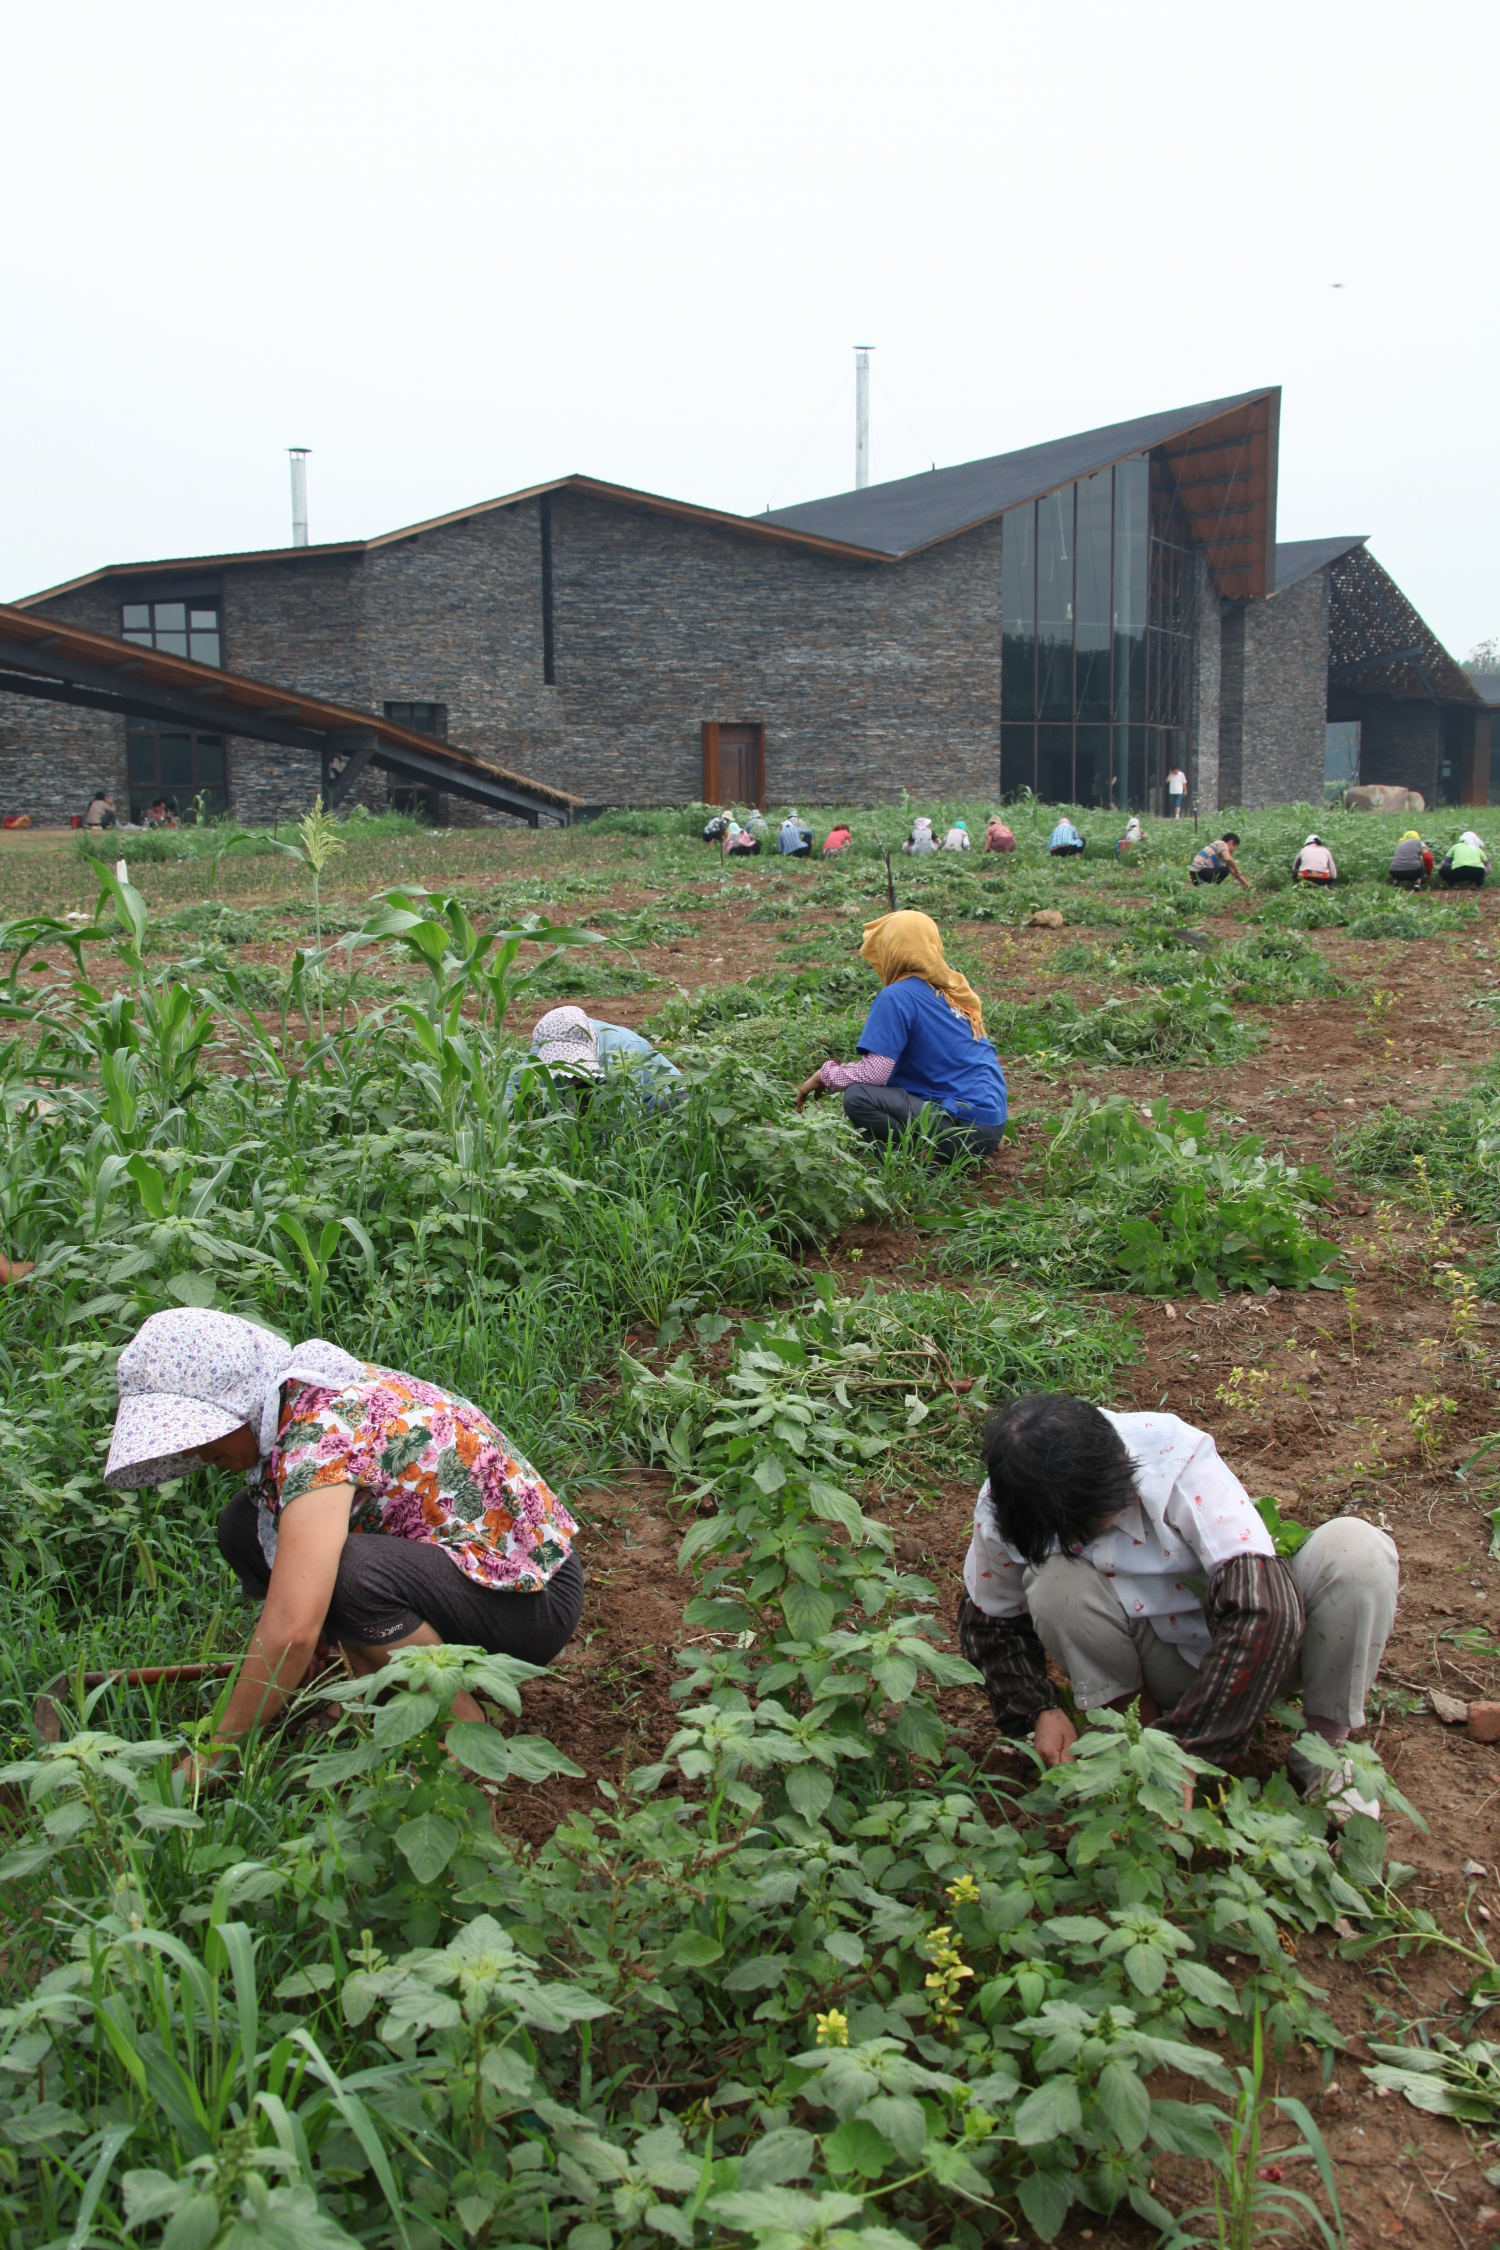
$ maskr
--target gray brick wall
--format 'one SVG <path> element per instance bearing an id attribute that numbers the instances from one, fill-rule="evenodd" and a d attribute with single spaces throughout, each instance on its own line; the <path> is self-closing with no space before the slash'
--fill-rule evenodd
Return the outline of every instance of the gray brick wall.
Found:
<path id="1" fill-rule="evenodd" d="M 891 799 L 904 787 L 921 796 L 984 795 L 998 783 L 1001 524 L 987 525 L 896 566 L 850 562 L 567 492 L 551 502 L 556 684 L 543 681 L 539 501 L 522 502 L 356 555 L 225 567 L 219 572 L 224 664 L 371 712 L 396 699 L 443 702 L 453 743 L 599 803 L 673 803 L 701 794 L 701 722 L 757 719 L 766 725 L 768 796 L 776 802 Z M 39 820 L 64 820 L 103 778 L 121 802 L 125 787 L 123 721 L 0 696 L 0 793 Z M 228 744 L 233 811 L 251 822 L 301 812 L 320 786 L 317 756 L 235 738 Z M 122 586 L 109 580 L 47 603 L 48 615 L 117 635 Z M 383 802 L 384 778 L 371 771 L 356 794 Z M 475 817 L 453 799 L 453 817 Z"/>
<path id="2" fill-rule="evenodd" d="M 997 521 L 895 566 L 854 563 L 614 506 L 571 492 L 554 500 L 553 551 L 556 675 L 564 714 L 558 768 L 541 774 L 595 801 L 688 801 L 701 794 L 701 721 L 759 720 L 766 726 L 768 799 L 870 802 L 893 798 L 905 785 L 917 796 L 982 795 L 998 785 L 1001 527 Z"/>
<path id="3" fill-rule="evenodd" d="M 1250 809 L 1290 802 L 1322 803 L 1328 656 L 1328 593 L 1326 572 L 1318 572 L 1265 601 L 1227 603 L 1223 614 L 1220 694 L 1219 803 Z"/>
<path id="4" fill-rule="evenodd" d="M 1195 592 L 1196 641 L 1192 674 L 1186 761 L 1191 807 L 1212 813 L 1220 803 L 1219 782 L 1222 650 L 1221 603 L 1207 568 L 1206 557 L 1200 549 L 1195 558 L 1197 581 Z"/>
<path id="5" fill-rule="evenodd" d="M 1389 783 L 1420 790 L 1429 809 L 1438 802 L 1441 719 L 1440 707 L 1431 701 L 1370 696 L 1361 700 L 1360 779 L 1362 783 Z"/>

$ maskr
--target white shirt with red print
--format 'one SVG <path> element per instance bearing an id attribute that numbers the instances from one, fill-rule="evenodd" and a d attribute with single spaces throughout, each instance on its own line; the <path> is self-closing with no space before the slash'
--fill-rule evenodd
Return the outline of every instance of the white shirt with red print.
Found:
<path id="1" fill-rule="evenodd" d="M 1079 1556 L 1109 1579 L 1128 1618 L 1148 1621 L 1160 1639 L 1177 1647 L 1187 1662 L 1198 1667 L 1213 1638 L 1199 1595 L 1222 1565 L 1240 1555 L 1274 1556 L 1274 1544 L 1242 1484 L 1219 1456 L 1212 1436 L 1165 1412 L 1121 1413 L 1102 1410 L 1125 1444 L 1135 1466 L 1137 1499 L 1102 1535 L 1082 1547 Z M 977 1500 L 973 1534 L 964 1565 L 964 1583 L 973 1603 L 992 1618 L 1015 1618 L 1026 1613 L 1023 1557 L 999 1537 L 990 1514 L 987 1482 Z"/>

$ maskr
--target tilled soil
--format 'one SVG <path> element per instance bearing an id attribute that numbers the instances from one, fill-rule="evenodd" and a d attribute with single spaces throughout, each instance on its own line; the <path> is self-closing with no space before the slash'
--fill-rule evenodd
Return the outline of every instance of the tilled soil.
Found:
<path id="1" fill-rule="evenodd" d="M 1369 1729 L 1393 1776 L 1429 1823 L 1426 1835 L 1390 1815 L 1393 1854 L 1417 1868 L 1408 1895 L 1460 1938 L 1500 1936 L 1500 1748 L 1472 1742 L 1425 1706 L 1434 1686 L 1463 1699 L 1500 1694 L 1500 1564 L 1489 1558 L 1489 1511 L 1500 1495 L 1455 1473 L 1500 1421 L 1494 1358 L 1500 1313 L 1486 1305 L 1471 1336 L 1459 1334 L 1438 1274 L 1463 1237 L 1417 1182 L 1396 1209 L 1345 1184 L 1324 1229 L 1339 1243 L 1354 1291 L 1167 1303 L 1120 1299 L 1139 1323 L 1141 1359 L 1119 1375 L 1120 1404 L 1169 1408 L 1208 1427 L 1245 1483 L 1309 1525 L 1349 1509 L 1389 1528 L 1401 1552 L 1404 1590 Z M 1493 1050 L 1500 900 L 1481 898 L 1481 920 L 1462 935 L 1407 944 L 1320 933 L 1312 940 L 1353 990 L 1348 996 L 1233 1011 L 1266 1025 L 1265 1049 L 1239 1064 L 1159 1071 L 1127 1067 L 1007 1072 L 1018 1135 L 984 1168 L 977 1189 L 989 1199 L 1024 1191 L 1030 1120 L 1086 1093 L 1158 1097 L 1242 1122 L 1292 1157 L 1337 1173 L 1340 1136 L 1385 1104 L 1415 1112 L 1462 1086 Z M 672 1658 L 690 1589 L 674 1560 L 686 1523 L 667 1476 L 626 1463 L 596 1489 L 577 1495 L 589 1588 L 579 1633 L 547 1677 L 525 1689 L 526 1723 L 549 1734 L 586 1775 L 507 1797 L 507 1825 L 538 1841 L 565 1811 L 592 1803 L 594 1782 L 660 1755 L 675 1723 Z M 1350 2244 L 1481 2245 L 1500 2232 L 1500 2190 L 1484 2183 L 1500 2147 L 1372 2092 L 1360 2071 L 1368 2037 L 1396 2039 L 1416 2018 L 1457 2028 L 1451 2010 L 1467 1972 L 1441 1953 L 1374 1968 L 1341 1962 L 1320 1935 L 1300 1952 L 1348 2043 L 1328 2086 L 1311 2049 L 1274 2066 L 1272 2088 L 1308 2099 L 1336 2158 Z M 649 988 L 580 1005 L 639 1028 L 672 996 L 796 964 L 779 922 L 751 920 L 773 870 L 793 898 L 798 875 L 760 863 L 744 870 L 744 904 L 667 908 L 694 934 L 631 952 Z M 1051 968 L 1056 952 L 1083 934 L 961 924 L 961 945 L 984 966 L 978 986 L 1024 1000 L 1064 988 L 1086 1004 L 1110 991 Z M 903 1559 L 934 1578 L 951 1626 L 978 1471 L 973 1480 L 886 1512 L 900 1527 Z M 819 1258 L 851 1283 L 935 1285 L 919 1230 L 863 1225 L 851 1228 Z M 983 1768 L 1024 1778 L 1025 1759 L 999 1742 L 977 1690 L 947 1695 L 948 1715 Z M 1129 2217 L 1084 2224 L 1076 2211 L 1061 2243 L 1142 2247 L 1151 2233 Z M 608 892 L 557 913 L 582 920 L 602 906 L 626 913 L 661 896 L 626 871 Z M 813 908 L 810 896 L 798 932 L 844 930 L 853 958 L 860 924 Z M 1212 916 L 1215 937 L 1242 935 L 1254 898 Z M 225 894 L 253 896 L 257 863 L 225 868 Z M 239 958 L 286 965 L 291 942 L 236 948 Z M 524 839 L 506 849 L 506 867 L 533 879 Z M 548 1001 L 517 1009 L 514 1028 L 527 1029 Z M 1287 2184 L 1311 2186 L 1310 2166 L 1288 2168 Z M 137 880 L 150 898 L 160 871 L 143 867 Z M 1160 2178 L 1172 2201 L 1177 2167 L 1165 2161 Z M 1273 1729 L 1262 1763 L 1285 1752 Z M 1283 2148 L 1296 2136 L 1282 2124 L 1269 2137 Z"/>

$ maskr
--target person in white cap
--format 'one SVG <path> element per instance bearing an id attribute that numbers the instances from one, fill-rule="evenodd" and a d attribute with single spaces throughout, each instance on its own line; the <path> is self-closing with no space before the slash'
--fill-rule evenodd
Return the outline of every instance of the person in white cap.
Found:
<path id="1" fill-rule="evenodd" d="M 681 1071 L 642 1035 L 622 1025 L 589 1017 L 581 1007 L 566 1005 L 546 1012 L 533 1027 L 529 1056 L 546 1067 L 554 1079 L 570 1077 L 598 1081 L 621 1071 L 629 1072 L 650 1106 L 658 1107 L 673 1088 L 681 1083 Z"/>
<path id="2" fill-rule="evenodd" d="M 152 1314 L 119 1356 L 119 1401 L 104 1481 L 124 1490 L 159 1484 L 212 1464 L 242 1473 L 251 1481 L 218 1517 L 218 1545 L 248 1596 L 264 1603 L 242 1668 L 207 1757 L 186 1761 L 194 1780 L 208 1779 L 251 1730 L 275 1717 L 304 1679 L 322 1642 L 337 1642 L 355 1673 L 373 1672 L 398 1648 L 455 1642 L 545 1665 L 567 1644 L 581 1613 L 585 1579 L 572 1547 L 579 1528 L 560 1500 L 476 1405 L 437 1386 L 357 1358 L 321 1338 L 294 1346 L 270 1330 L 225 1312 L 184 1308 Z M 478 1720 L 478 1705 L 460 1695 L 454 1715 Z"/>

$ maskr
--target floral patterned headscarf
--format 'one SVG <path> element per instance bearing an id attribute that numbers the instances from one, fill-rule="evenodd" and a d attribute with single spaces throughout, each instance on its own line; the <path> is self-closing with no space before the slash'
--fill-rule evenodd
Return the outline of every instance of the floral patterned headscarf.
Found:
<path id="1" fill-rule="evenodd" d="M 120 1355 L 117 1374 L 120 1400 L 104 1475 L 106 1484 L 127 1489 L 160 1483 L 193 1470 L 197 1449 L 247 1424 L 255 1435 L 262 1460 L 269 1456 L 276 1436 L 285 1381 L 315 1379 L 342 1385 L 365 1374 L 365 1364 L 331 1343 L 316 1338 L 295 1347 L 275 1333 L 241 1317 L 217 1311 L 180 1308 L 151 1315 Z"/>
<path id="2" fill-rule="evenodd" d="M 536 1059 L 548 1067 L 580 1070 L 595 1075 L 601 1072 L 597 1038 L 591 1020 L 578 1006 L 561 1006 L 544 1014 L 532 1029 L 531 1050 Z"/>

